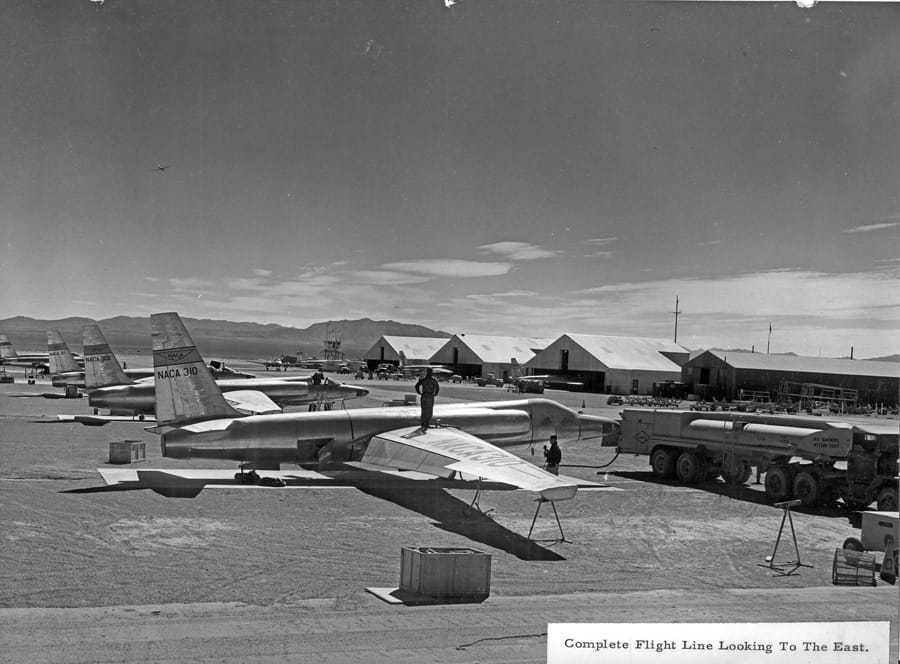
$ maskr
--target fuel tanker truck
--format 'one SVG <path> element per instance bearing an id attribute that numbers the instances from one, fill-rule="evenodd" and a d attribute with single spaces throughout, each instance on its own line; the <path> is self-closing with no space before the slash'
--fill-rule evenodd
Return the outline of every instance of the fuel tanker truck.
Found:
<path id="1" fill-rule="evenodd" d="M 728 483 L 743 484 L 750 478 L 752 465 L 765 474 L 765 493 L 773 503 L 797 498 L 808 506 L 831 503 L 840 497 L 851 509 L 863 509 L 875 501 L 881 511 L 898 511 L 898 427 L 840 422 L 824 418 L 724 412 L 699 412 L 679 410 L 623 409 L 618 444 L 620 453 L 647 454 L 654 474 L 688 484 L 706 481 L 720 476 Z"/>

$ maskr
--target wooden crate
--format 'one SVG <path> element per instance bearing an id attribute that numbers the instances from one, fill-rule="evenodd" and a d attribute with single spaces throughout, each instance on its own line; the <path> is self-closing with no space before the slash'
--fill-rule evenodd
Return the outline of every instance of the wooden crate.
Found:
<path id="1" fill-rule="evenodd" d="M 126 441 L 109 442 L 109 463 L 114 464 L 126 464 L 146 460 L 146 443 L 142 441 L 126 440 Z"/>
<path id="2" fill-rule="evenodd" d="M 401 574 L 400 591 L 447 601 L 480 601 L 488 597 L 490 592 L 491 555 L 476 550 L 464 548 L 414 547 L 402 547 L 401 552 Z"/>

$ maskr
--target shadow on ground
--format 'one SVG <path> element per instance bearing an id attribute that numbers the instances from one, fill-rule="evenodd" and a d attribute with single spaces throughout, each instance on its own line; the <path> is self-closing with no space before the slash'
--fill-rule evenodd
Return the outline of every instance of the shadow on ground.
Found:
<path id="1" fill-rule="evenodd" d="M 763 505 L 772 505 L 764 492 L 753 489 L 745 485 L 733 485 L 716 480 L 707 482 L 689 485 L 691 488 L 747 502 Z M 856 528 L 861 526 L 861 516 L 860 512 L 848 509 L 841 503 L 835 503 L 827 506 L 805 507 L 796 507 L 791 510 L 796 513 L 815 515 L 836 518 L 846 518 L 850 525 Z M 619 477 L 665 486 L 680 487 L 687 486 L 677 480 L 661 478 L 650 471 L 609 471 Z"/>
<path id="2" fill-rule="evenodd" d="M 419 513 L 435 520 L 436 527 L 459 534 L 474 541 L 502 550 L 523 560 L 536 561 L 557 561 L 566 560 L 563 556 L 542 546 L 527 538 L 504 527 L 478 510 L 470 507 L 466 502 L 447 493 L 440 489 L 432 489 L 392 487 L 381 484 L 357 485 L 361 491 Z"/>

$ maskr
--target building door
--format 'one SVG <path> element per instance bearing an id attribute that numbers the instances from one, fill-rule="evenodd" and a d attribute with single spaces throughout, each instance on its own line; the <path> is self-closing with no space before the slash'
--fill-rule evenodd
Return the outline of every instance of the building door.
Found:
<path id="1" fill-rule="evenodd" d="M 560 370 L 564 372 L 568 371 L 569 367 L 569 349 L 563 349 L 559 352 L 561 353 L 560 360 Z"/>
<path id="2" fill-rule="evenodd" d="M 634 394 L 639 394 L 639 379 L 634 378 L 632 381 L 631 393 Z"/>

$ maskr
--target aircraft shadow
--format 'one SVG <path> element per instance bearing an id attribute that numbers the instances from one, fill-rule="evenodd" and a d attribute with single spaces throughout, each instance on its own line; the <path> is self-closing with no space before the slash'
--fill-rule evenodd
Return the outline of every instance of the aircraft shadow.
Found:
<path id="1" fill-rule="evenodd" d="M 771 505 L 771 502 L 762 491 L 754 490 L 745 485 L 732 485 L 719 481 L 710 481 L 702 483 L 687 485 L 672 479 L 661 478 L 650 471 L 610 471 L 610 474 L 629 479 L 666 486 L 680 487 L 689 486 L 696 489 L 742 501 L 763 505 Z M 849 524 L 858 528 L 862 522 L 860 512 L 847 509 L 841 504 L 836 503 L 828 506 L 800 507 L 791 508 L 794 513 L 815 515 L 847 519 Z"/>
<path id="2" fill-rule="evenodd" d="M 435 520 L 435 527 L 459 534 L 472 540 L 507 552 L 522 560 L 537 561 L 557 561 L 566 560 L 563 556 L 542 546 L 527 538 L 504 527 L 478 510 L 470 507 L 466 502 L 447 493 L 441 489 L 431 488 L 427 489 L 417 488 L 394 487 L 374 483 L 372 484 L 357 484 L 357 488 L 365 493 L 419 513 Z"/>

